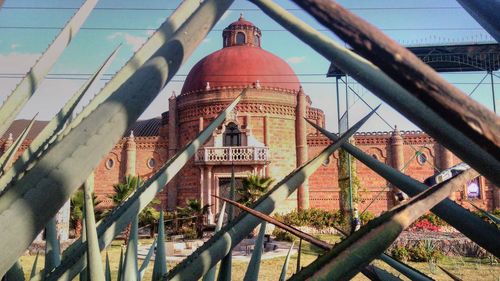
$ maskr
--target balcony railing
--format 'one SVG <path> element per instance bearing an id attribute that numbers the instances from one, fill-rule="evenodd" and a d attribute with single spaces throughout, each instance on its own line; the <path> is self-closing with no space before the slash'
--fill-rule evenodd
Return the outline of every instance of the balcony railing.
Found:
<path id="1" fill-rule="evenodd" d="M 198 150 L 195 156 L 195 162 L 199 164 L 214 164 L 218 163 L 223 164 L 237 163 L 242 164 L 242 163 L 253 164 L 267 164 L 270 160 L 270 153 L 268 147 L 260 147 L 238 146 L 234 146 L 232 147 L 205 147 Z"/>

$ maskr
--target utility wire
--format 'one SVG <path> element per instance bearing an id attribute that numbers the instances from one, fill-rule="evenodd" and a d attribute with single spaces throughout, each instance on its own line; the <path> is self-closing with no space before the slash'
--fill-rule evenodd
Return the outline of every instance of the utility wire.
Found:
<path id="1" fill-rule="evenodd" d="M 366 11 L 391 10 L 463 10 L 463 8 L 459 6 L 422 6 L 418 7 L 345 7 L 349 10 Z M 150 8 L 138 7 L 98 7 L 93 10 L 102 10 L 125 11 L 173 11 L 177 8 L 158 8 L 154 7 Z M 80 7 L 54 7 L 18 6 L 5 6 L 1 9 L 10 10 L 76 10 Z M 261 9 L 255 8 L 235 8 L 227 10 L 231 11 L 261 11 Z M 284 10 L 291 11 L 304 11 L 303 9 L 297 8 L 288 8 Z"/>
<path id="2" fill-rule="evenodd" d="M 441 27 L 443 28 L 435 27 L 428 27 L 426 28 L 379 28 L 380 30 L 387 31 L 484 31 L 481 27 Z M 82 27 L 81 30 L 102 30 L 125 31 L 154 31 L 158 28 L 148 28 L 108 27 Z M 52 26 L 0 26 L 0 29 L 40 30 L 60 30 L 64 27 Z M 289 32 L 285 29 L 260 29 L 261 31 L 268 32 Z M 330 29 L 316 29 L 317 31 L 324 32 L 330 32 Z M 209 32 L 222 32 L 224 29 L 213 29 Z"/>

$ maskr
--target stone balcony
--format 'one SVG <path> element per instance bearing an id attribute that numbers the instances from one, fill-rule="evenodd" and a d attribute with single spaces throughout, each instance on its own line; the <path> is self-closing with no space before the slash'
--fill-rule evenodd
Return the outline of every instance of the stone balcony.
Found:
<path id="1" fill-rule="evenodd" d="M 195 156 L 195 164 L 202 165 L 229 165 L 233 163 L 239 165 L 243 164 L 250 165 L 264 165 L 270 163 L 270 152 L 268 147 L 240 146 L 234 146 L 230 147 L 205 147 L 198 150 Z"/>

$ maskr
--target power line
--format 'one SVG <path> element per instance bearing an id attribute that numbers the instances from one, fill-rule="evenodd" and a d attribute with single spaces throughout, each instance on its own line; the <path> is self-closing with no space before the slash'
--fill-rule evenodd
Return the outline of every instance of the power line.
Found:
<path id="1" fill-rule="evenodd" d="M 390 10 L 463 10 L 463 8 L 459 6 L 421 6 L 417 7 L 346 7 L 346 9 L 355 11 Z M 173 11 L 177 8 L 159 8 L 155 7 L 151 8 L 137 7 L 98 7 L 93 10 L 101 10 L 124 11 Z M 1 9 L 8 10 L 76 10 L 80 7 L 53 7 L 17 6 L 5 6 Z M 234 8 L 232 9 L 227 9 L 230 11 L 262 11 L 257 8 Z M 287 8 L 286 11 L 303 11 L 302 9 L 298 8 Z"/>
<path id="2" fill-rule="evenodd" d="M 269 83 L 290 84 L 315 84 L 322 85 L 320 84 L 329 85 L 333 85 L 333 82 L 329 81 L 298 81 L 300 82 L 294 81 L 259 81 L 263 84 Z M 53 80 L 79 80 L 84 81 L 88 79 L 88 77 L 73 77 L 73 74 L 69 74 L 69 77 L 58 76 L 54 77 L 54 76 L 49 75 L 44 79 Z M 217 80 L 212 83 L 234 83 L 236 86 L 247 82 L 239 80 Z M 6 75 L 0 74 L 0 79 L 19 79 L 24 77 L 24 75 Z M 450 82 L 451 84 L 460 85 L 475 85 L 478 83 L 472 82 Z M 183 83 L 187 81 L 184 79 L 174 79 L 170 82 L 174 82 Z M 352 81 L 347 84 L 354 85 L 362 85 L 356 81 Z M 108 77 L 100 80 L 104 81 L 108 81 L 112 79 L 112 77 Z M 495 85 L 500 84 L 498 81 Z"/>
<path id="3" fill-rule="evenodd" d="M 481 27 L 445 27 L 441 28 L 437 27 L 425 27 L 423 28 L 380 28 L 380 30 L 387 31 L 484 31 Z M 101 30 L 124 31 L 154 31 L 158 28 L 139 28 L 117 27 L 82 27 L 81 30 Z M 50 26 L 0 26 L 0 29 L 9 29 L 42 30 L 60 30 L 64 27 Z M 261 31 L 268 32 L 289 32 L 285 29 L 260 29 Z M 224 29 L 213 29 L 209 32 L 222 32 Z M 331 31 L 328 29 L 315 29 L 321 32 L 326 32 Z"/>

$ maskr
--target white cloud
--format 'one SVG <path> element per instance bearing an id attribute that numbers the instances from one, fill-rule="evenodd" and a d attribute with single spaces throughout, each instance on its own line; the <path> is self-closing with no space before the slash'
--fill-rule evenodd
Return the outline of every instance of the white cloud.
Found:
<path id="1" fill-rule="evenodd" d="M 204 38 L 202 42 L 203 44 L 207 44 L 207 43 L 211 42 L 211 38 L 206 37 L 208 38 Z"/>
<path id="2" fill-rule="evenodd" d="M 306 58 L 303 56 L 301 57 L 290 57 L 286 58 L 286 61 L 291 64 L 298 64 L 304 62 Z"/>
<path id="3" fill-rule="evenodd" d="M 120 38 L 125 41 L 125 43 L 131 46 L 133 50 L 133 51 L 137 51 L 143 44 L 147 39 L 146 37 L 136 36 L 134 36 L 128 33 L 121 32 L 117 32 L 112 34 L 107 37 L 108 40 L 114 40 L 118 38 Z"/>
<path id="4" fill-rule="evenodd" d="M 13 52 L 6 54 L 0 54 L 0 73 L 24 73 L 28 72 L 31 67 L 33 66 L 40 54 L 22 53 Z"/>
<path id="5" fill-rule="evenodd" d="M 12 50 L 14 50 L 18 48 L 18 47 L 22 45 L 14 43 L 12 44 L 10 45 L 12 46 L 10 46 Z"/>

